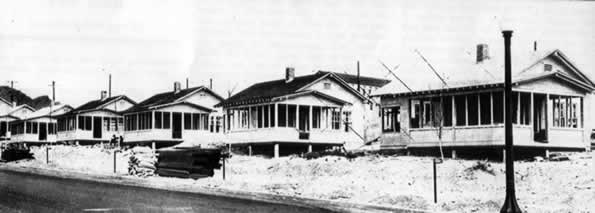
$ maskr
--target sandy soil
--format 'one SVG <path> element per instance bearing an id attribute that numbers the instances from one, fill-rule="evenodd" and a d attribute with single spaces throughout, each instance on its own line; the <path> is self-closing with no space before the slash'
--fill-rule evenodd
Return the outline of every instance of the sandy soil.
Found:
<path id="1" fill-rule="evenodd" d="M 433 204 L 432 158 L 425 157 L 389 156 L 368 156 L 350 160 L 340 157 L 325 157 L 313 160 L 307 160 L 295 157 L 284 157 L 277 159 L 266 159 L 259 157 L 233 156 L 227 163 L 226 173 L 227 179 L 223 181 L 221 171 L 217 171 L 214 177 L 196 180 L 156 177 L 147 178 L 160 185 L 175 184 L 184 184 L 205 188 L 213 188 L 270 193 L 349 202 L 412 208 L 444 212 L 498 212 L 505 194 L 504 163 L 488 162 L 493 174 L 482 170 L 469 170 L 479 161 L 461 160 L 447 160 L 438 166 L 438 204 Z M 595 212 L 595 153 L 572 153 L 570 161 L 556 162 L 515 162 L 517 197 L 521 208 L 527 212 Z M 105 174 L 113 172 L 113 151 L 94 147 L 55 146 L 50 151 L 50 165 L 45 164 L 45 148 L 36 148 L 32 150 L 38 159 L 11 163 L 21 166 L 49 168 L 59 170 L 72 170 L 80 172 Z M 127 171 L 127 162 L 130 152 L 117 153 L 117 173 L 124 175 Z"/>

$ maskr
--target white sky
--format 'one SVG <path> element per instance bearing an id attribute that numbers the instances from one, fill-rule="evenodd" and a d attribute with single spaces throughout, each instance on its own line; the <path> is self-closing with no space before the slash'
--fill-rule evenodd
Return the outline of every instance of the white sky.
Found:
<path id="1" fill-rule="evenodd" d="M 391 66 L 402 64 L 397 73 L 407 82 L 414 84 L 428 80 L 420 77 L 422 73 L 431 77 L 429 70 L 413 50 L 418 48 L 439 71 L 454 76 L 457 72 L 451 61 L 468 59 L 467 51 L 474 54 L 476 43 L 489 43 L 491 54 L 496 54 L 503 45 L 500 31 L 503 23 L 513 29 L 513 51 L 532 50 L 533 40 L 537 40 L 539 49 L 559 48 L 589 76 L 595 76 L 595 2 L 560 2 L 438 1 L 374 1 L 352 0 L 323 1 L 309 0 L 198 1 L 188 0 L 159 1 L 155 0 L 12 0 L 0 2 L 0 84 L 7 84 L 7 80 L 17 80 L 16 87 L 33 97 L 52 94 L 49 85 L 52 80 L 57 81 L 57 99 L 75 107 L 87 101 L 98 98 L 101 90 L 107 90 L 108 72 L 113 74 L 113 94 L 125 94 L 139 102 L 155 93 L 171 90 L 174 81 L 184 82 L 186 77 L 190 77 L 190 86 L 207 85 L 210 77 L 214 79 L 214 89 L 224 97 L 235 86 L 237 92 L 256 82 L 283 78 L 285 66 L 295 66 L 297 75 L 304 75 L 318 69 L 354 73 L 357 59 L 361 62 L 362 75 L 391 78 L 377 61 L 381 60 Z"/>

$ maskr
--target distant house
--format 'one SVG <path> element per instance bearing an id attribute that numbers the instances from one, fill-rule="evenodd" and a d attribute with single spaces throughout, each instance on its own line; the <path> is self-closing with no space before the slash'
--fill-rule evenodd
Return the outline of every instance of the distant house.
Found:
<path id="1" fill-rule="evenodd" d="M 100 99 L 88 102 L 68 112 L 57 117 L 57 142 L 94 143 L 107 142 L 114 136 L 119 136 L 123 134 L 124 123 L 122 113 L 137 103 L 123 95 L 107 97 L 106 92 L 102 91 Z"/>
<path id="2" fill-rule="evenodd" d="M 378 117 L 377 113 L 373 112 L 375 108 L 373 101 L 350 85 L 344 78 L 352 82 L 353 78 L 344 76 L 330 72 L 318 72 L 314 74 L 296 77 L 294 68 L 286 68 L 286 79 L 263 82 L 255 84 L 215 106 L 223 107 L 226 120 L 225 124 L 226 139 L 230 145 L 249 147 L 247 149 L 258 148 L 267 154 L 273 154 L 277 156 L 281 154 L 304 152 L 327 147 L 345 145 L 349 148 L 354 148 L 362 144 L 367 139 L 365 123 L 366 117 Z M 387 81 L 380 79 L 374 79 L 373 82 L 383 82 L 375 86 L 379 86 Z"/>
<path id="3" fill-rule="evenodd" d="M 11 132 L 10 123 L 21 119 L 34 112 L 35 109 L 25 104 L 13 107 L 9 105 L 7 106 L 5 101 L 0 99 L 0 110 L 4 111 L 0 116 L 0 137 L 2 137 L 2 140 L 10 140 L 11 136 L 12 136 Z"/>
<path id="4" fill-rule="evenodd" d="M 165 146 L 177 144 L 185 141 L 195 145 L 207 145 L 220 139 L 223 124 L 221 110 L 213 107 L 224 99 L 210 89 L 204 86 L 182 89 L 180 83 L 176 82 L 172 91 L 157 94 L 143 101 L 124 112 L 124 119 L 125 126 L 124 137 L 126 143 L 157 143 L 158 146 Z"/>
<path id="5" fill-rule="evenodd" d="M 21 117 L 36 110 L 50 105 L 50 99 L 46 96 L 40 96 L 32 100 L 30 97 L 18 90 L 7 86 L 0 86 L 0 141 L 6 140 L 10 140 L 10 127 L 9 123 L 12 121 L 17 120 Z"/>
<path id="6" fill-rule="evenodd" d="M 12 142 L 41 143 L 56 142 L 56 117 L 72 110 L 72 106 L 59 104 L 53 106 L 49 106 L 28 114 L 21 118 L 10 123 L 12 136 L 11 137 Z"/>
<path id="7" fill-rule="evenodd" d="M 476 152 L 481 149 L 502 150 L 504 143 L 504 106 L 503 60 L 495 61 L 486 57 L 487 45 L 478 45 L 478 53 L 475 63 L 469 63 L 460 67 L 456 74 L 468 80 L 437 86 L 433 89 L 425 89 L 410 91 L 380 90 L 376 95 L 381 98 L 383 135 L 381 139 L 381 147 L 388 149 L 435 150 L 440 146 L 456 155 L 456 150 Z M 513 92 L 511 100 L 513 104 L 513 124 L 514 145 L 522 150 L 542 151 L 551 150 L 583 150 L 588 146 L 589 133 L 592 128 L 586 120 L 593 112 L 592 98 L 595 84 L 573 64 L 569 58 L 558 49 L 544 53 L 533 52 L 525 57 L 513 57 Z M 493 74 L 492 78 L 480 78 L 487 70 Z"/>

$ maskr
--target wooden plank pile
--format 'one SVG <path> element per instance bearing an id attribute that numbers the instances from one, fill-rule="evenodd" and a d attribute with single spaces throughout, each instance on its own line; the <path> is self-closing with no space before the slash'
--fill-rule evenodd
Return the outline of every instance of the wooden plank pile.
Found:
<path id="1" fill-rule="evenodd" d="M 145 147 L 135 147 L 131 149 L 131 155 L 128 164 L 129 164 L 128 171 L 129 174 L 141 177 L 153 176 L 155 174 L 156 168 L 157 159 L 155 154 L 151 148 Z"/>
<path id="2" fill-rule="evenodd" d="M 156 173 L 160 176 L 187 178 L 191 178 L 196 179 L 204 177 L 209 177 L 214 175 L 214 169 L 219 169 L 221 166 L 220 161 L 223 156 L 220 149 L 183 148 L 179 147 L 177 148 L 173 148 L 158 150 L 158 160 Z"/>

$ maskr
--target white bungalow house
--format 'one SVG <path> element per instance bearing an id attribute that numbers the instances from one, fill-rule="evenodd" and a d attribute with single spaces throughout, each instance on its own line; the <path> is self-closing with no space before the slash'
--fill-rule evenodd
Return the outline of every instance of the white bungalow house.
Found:
<path id="1" fill-rule="evenodd" d="M 373 101 L 358 91 L 336 73 L 320 71 L 314 74 L 295 77 L 293 68 L 286 68 L 286 79 L 263 82 L 255 84 L 231 97 L 217 105 L 224 108 L 226 123 L 225 127 L 226 139 L 230 146 L 248 147 L 248 153 L 257 152 L 276 156 L 292 153 L 299 153 L 334 146 L 344 146 L 348 148 L 356 148 L 363 144 L 366 139 L 365 131 L 366 127 L 365 121 L 367 116 L 378 117 L 377 113 L 368 113 L 375 109 Z M 376 80 L 386 82 L 383 78 Z"/>
<path id="2" fill-rule="evenodd" d="M 1 98 L 0 97 L 0 136 L 1 140 L 10 140 L 11 136 L 12 136 L 11 132 L 10 123 L 21 119 L 34 112 L 35 110 L 34 108 L 26 104 L 21 104 L 23 105 L 16 106 L 16 102 L 11 104 L 7 104 L 10 103 Z"/>
<path id="3" fill-rule="evenodd" d="M 11 142 L 38 143 L 47 143 L 56 142 L 56 117 L 72 110 L 72 106 L 59 104 L 53 106 L 49 106 L 28 114 L 20 119 L 10 123 L 12 136 L 11 137 Z"/>
<path id="4" fill-rule="evenodd" d="M 222 131 L 222 117 L 221 110 L 213 107 L 224 99 L 210 89 L 204 86 L 182 89 L 179 82 L 175 82 L 173 90 L 152 96 L 124 112 L 124 135 L 125 143 L 130 144 L 145 144 L 149 143 L 159 147 L 175 145 L 184 142 L 185 145 L 193 146 L 198 145 L 204 146 L 221 141 Z"/>
<path id="5" fill-rule="evenodd" d="M 106 92 L 102 91 L 100 99 L 88 102 L 68 112 L 57 117 L 57 142 L 68 143 L 84 143 L 89 144 L 105 142 L 109 141 L 113 136 L 120 137 L 123 133 L 124 122 L 122 112 L 130 108 L 136 103 L 125 95 L 107 97 Z"/>
<path id="6" fill-rule="evenodd" d="M 381 147 L 387 149 L 405 149 L 413 151 L 437 151 L 440 146 L 455 157 L 457 152 L 470 154 L 488 150 L 493 153 L 501 153 L 504 145 L 504 75 L 503 60 L 497 57 L 487 57 L 487 44 L 478 45 L 476 61 L 462 64 L 455 74 L 464 81 L 447 81 L 447 85 L 436 86 L 432 89 L 416 89 L 412 91 L 381 88 L 376 95 L 381 98 L 383 135 L 381 139 Z M 513 104 L 513 138 L 517 153 L 534 152 L 542 153 L 553 150 L 585 150 L 589 145 L 589 133 L 593 128 L 587 120 L 593 112 L 592 98 L 595 85 L 560 49 L 542 53 L 535 51 L 523 56 L 517 56 L 512 58 Z"/>

